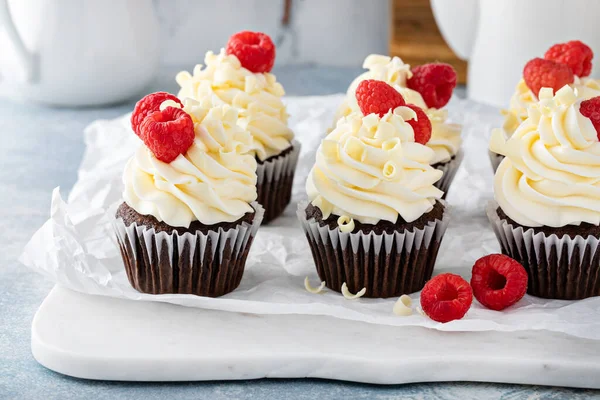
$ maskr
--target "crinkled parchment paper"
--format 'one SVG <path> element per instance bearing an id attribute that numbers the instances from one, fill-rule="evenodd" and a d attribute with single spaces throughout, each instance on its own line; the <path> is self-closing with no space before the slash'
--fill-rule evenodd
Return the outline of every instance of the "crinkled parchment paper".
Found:
<path id="1" fill-rule="evenodd" d="M 313 286 L 319 285 L 308 245 L 295 215 L 297 201 L 305 196 L 304 182 L 313 163 L 315 151 L 342 99 L 341 95 L 320 97 L 287 98 L 292 127 L 303 146 L 294 188 L 294 199 L 283 216 L 268 226 L 261 227 L 251 250 L 240 287 L 232 293 L 220 298 L 207 298 L 188 295 L 165 295 L 155 296 L 138 293 L 129 284 L 113 236 L 110 224 L 122 193 L 121 173 L 126 162 L 140 142 L 129 130 L 129 116 L 94 122 L 84 131 L 87 149 L 79 170 L 79 178 L 65 203 L 57 188 L 53 193 L 50 219 L 40 228 L 27 245 L 21 258 L 23 263 L 59 284 L 80 292 L 144 301 L 161 301 L 192 307 L 252 313 L 275 314 L 314 314 L 395 326 L 414 325 L 449 331 L 477 331 L 494 330 L 505 331 L 545 329 L 587 338 L 600 339 L 600 297 L 579 301 L 546 300 L 527 296 L 516 305 L 502 312 L 487 310 L 475 301 L 464 319 L 444 324 L 437 323 L 415 311 L 411 316 L 397 316 L 392 311 L 396 299 L 365 299 L 347 300 L 340 294 L 327 290 L 320 294 L 311 294 L 305 290 L 303 281 L 308 275 Z M 449 106 L 451 119 L 464 124 L 464 147 L 466 155 L 448 196 L 453 213 L 437 262 L 435 273 L 455 272 L 470 280 L 470 270 L 475 260 L 483 255 L 500 250 L 485 214 L 486 203 L 492 198 L 492 174 L 487 148 L 490 129 L 502 123 L 498 110 L 463 100 L 453 99 Z M 418 306 L 418 294 L 412 294 L 413 305 Z"/>

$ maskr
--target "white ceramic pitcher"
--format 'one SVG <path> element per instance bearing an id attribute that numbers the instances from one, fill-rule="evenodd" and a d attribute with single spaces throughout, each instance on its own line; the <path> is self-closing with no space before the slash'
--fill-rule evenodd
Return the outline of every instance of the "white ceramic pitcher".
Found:
<path id="1" fill-rule="evenodd" d="M 592 48 L 596 55 L 592 76 L 600 77 L 600 21 L 600 1 L 596 0 L 431 0 L 433 11 L 440 30 L 447 42 L 459 57 L 469 61 L 468 82 L 468 97 L 476 101 L 505 108 L 521 75 L 526 62 L 535 57 L 543 57 L 544 52 L 553 44 L 575 39 L 582 40 Z"/>
<path id="2" fill-rule="evenodd" d="M 0 85 L 12 95 L 22 96 L 30 100 L 56 105 L 69 106 L 86 106 L 113 103 L 129 98 L 143 89 L 155 75 L 159 61 L 159 25 L 151 0 L 0 0 Z"/>

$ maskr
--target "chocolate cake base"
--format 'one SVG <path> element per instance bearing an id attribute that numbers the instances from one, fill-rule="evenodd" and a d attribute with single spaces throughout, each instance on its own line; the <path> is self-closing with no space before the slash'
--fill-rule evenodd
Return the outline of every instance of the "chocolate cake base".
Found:
<path id="1" fill-rule="evenodd" d="M 502 253 L 511 257 L 523 265 L 528 274 L 528 294 L 538 297 L 552 299 L 576 300 L 600 295 L 600 250 L 597 242 L 591 241 L 585 242 L 590 236 L 600 239 L 600 227 L 585 223 L 578 226 L 567 226 L 558 228 L 548 227 L 536 227 L 532 228 L 523 226 L 510 219 L 499 207 L 496 211 L 501 221 L 506 221 L 511 227 L 513 231 L 522 228 L 524 232 L 531 228 L 536 237 L 542 237 L 541 241 L 537 246 L 529 236 L 518 239 L 513 234 L 506 236 L 506 245 L 500 240 Z M 556 238 L 551 238 L 552 234 L 563 241 L 559 242 Z M 569 247 L 573 248 L 569 256 Z M 577 235 L 581 237 L 576 240 Z"/>
<path id="2" fill-rule="evenodd" d="M 330 289 L 340 292 L 342 284 L 346 284 L 351 293 L 356 293 L 366 287 L 365 297 L 376 298 L 396 297 L 421 290 L 432 274 L 446 224 L 442 221 L 444 214 L 444 205 L 438 202 L 432 211 L 416 221 L 409 223 L 400 221 L 395 224 L 383 222 L 375 225 L 361 224 L 355 221 L 356 227 L 344 243 L 344 236 L 332 222 L 337 220 L 338 216 L 331 216 L 324 221 L 319 208 L 310 205 L 305 209 L 304 224 L 309 224 L 312 219 L 321 229 L 328 229 L 328 234 L 324 235 L 305 227 L 306 234 L 319 277 Z M 331 235 L 337 238 L 331 241 Z"/>
<path id="3" fill-rule="evenodd" d="M 169 234 L 175 231 L 181 235 L 187 232 L 194 234 L 201 232 L 205 234 L 211 231 L 218 231 L 220 227 L 225 231 L 236 228 L 244 222 L 251 225 L 255 217 L 255 213 L 247 213 L 242 217 L 236 221 L 232 222 L 222 222 L 218 224 L 210 225 L 203 224 L 199 221 L 192 221 L 189 227 L 175 227 L 159 221 L 152 215 L 144 215 L 140 214 L 124 202 L 117 208 L 116 215 L 117 218 L 122 218 L 126 226 L 136 223 L 139 226 L 144 226 L 149 229 L 154 228 L 156 232 L 165 232 Z"/>
<path id="4" fill-rule="evenodd" d="M 440 202 L 436 202 L 432 210 L 416 220 L 409 223 L 404 220 L 400 215 L 395 223 L 388 221 L 381 221 L 375 225 L 371 224 L 364 224 L 358 221 L 354 221 L 355 227 L 352 233 L 362 232 L 366 234 L 373 232 L 378 235 L 385 233 L 391 234 L 395 232 L 400 232 L 406 230 L 412 232 L 416 229 L 421 229 L 429 223 L 443 218 L 444 210 L 444 205 Z M 309 203 L 306 209 L 306 215 L 308 219 L 314 218 L 322 227 L 326 225 L 331 229 L 337 229 L 339 226 L 337 221 L 340 216 L 334 215 L 330 215 L 327 219 L 323 219 L 321 210 Z"/>
<path id="5" fill-rule="evenodd" d="M 281 215 L 291 200 L 293 181 L 297 161 L 298 149 L 291 145 L 290 147 L 277 156 L 271 157 L 263 161 L 257 160 L 258 164 L 257 174 L 259 177 L 257 185 L 257 202 L 263 206 L 265 210 L 265 214 L 263 224 L 266 224 Z"/>
<path id="6" fill-rule="evenodd" d="M 193 222 L 189 228 L 173 227 L 158 221 L 153 216 L 141 215 L 124 203 L 117 210 L 116 217 L 122 219 L 122 226 L 116 221 L 117 239 L 129 282 L 138 291 L 150 294 L 191 294 L 210 297 L 217 297 L 233 291 L 241 281 L 248 253 L 253 240 L 250 228 L 243 232 L 239 230 L 243 223 L 251 225 L 255 218 L 255 213 L 248 213 L 236 222 L 211 225 L 204 225 L 197 221 Z"/>
<path id="7" fill-rule="evenodd" d="M 496 210 L 499 218 L 506 221 L 515 228 L 521 228 L 525 231 L 532 228 L 535 234 L 541 232 L 546 236 L 557 235 L 558 239 L 566 235 L 573 239 L 577 236 L 581 236 L 584 237 L 593 236 L 600 239 L 600 226 L 594 225 L 587 223 L 582 223 L 578 226 L 574 225 L 569 225 L 561 227 L 550 227 L 546 226 L 536 227 L 528 227 L 519 224 L 506 215 L 502 209 L 499 206 Z"/>

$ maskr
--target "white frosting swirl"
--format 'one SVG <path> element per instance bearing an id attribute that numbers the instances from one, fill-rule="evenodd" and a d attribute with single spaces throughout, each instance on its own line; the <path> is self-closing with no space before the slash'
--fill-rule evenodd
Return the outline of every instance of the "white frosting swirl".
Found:
<path id="1" fill-rule="evenodd" d="M 510 99 L 509 108 L 501 111 L 505 118 L 503 128 L 505 132 L 509 137 L 528 116 L 528 107 L 537 102 L 537 98 L 529 88 L 522 78 L 515 88 L 515 92 Z M 570 86 L 575 89 L 579 99 L 583 100 L 587 100 L 600 95 L 600 81 L 588 77 L 582 78 L 575 76 L 574 81 Z"/>
<path id="2" fill-rule="evenodd" d="M 126 165 L 123 177 L 125 202 L 140 214 L 153 216 L 158 220 L 173 226 L 189 227 L 191 222 L 197 220 L 206 225 L 235 221 L 253 210 L 249 203 L 257 199 L 256 183 L 257 179 L 256 172 L 257 164 L 255 158 L 248 153 L 252 143 L 252 136 L 237 125 L 238 111 L 233 107 L 226 105 L 211 107 L 210 99 L 206 99 L 202 104 L 190 99 L 184 99 L 184 110 L 191 116 L 194 123 L 195 139 L 190 148 L 170 163 L 159 161 L 145 145 L 140 147 Z M 168 102 L 169 106 L 180 106 L 174 102 Z"/>
<path id="3" fill-rule="evenodd" d="M 407 107 L 399 107 L 380 118 L 375 113 L 364 116 L 359 112 L 340 119 L 336 127 L 322 142 L 317 152 L 316 163 L 310 173 L 307 182 L 307 193 L 312 204 L 320 208 L 325 219 L 332 214 L 348 217 L 363 223 L 375 224 L 381 220 L 396 222 L 399 214 L 406 222 L 412 222 L 431 210 L 437 199 L 441 198 L 444 193 L 432 185 L 441 178 L 442 172 L 431 167 L 430 162 L 434 154 L 431 149 L 414 141 L 414 131 L 406 121 L 415 117 L 414 111 Z"/>
<path id="4" fill-rule="evenodd" d="M 412 75 L 410 65 L 406 64 L 398 57 L 371 54 L 365 60 L 362 67 L 369 70 L 354 79 L 347 91 L 345 99 L 336 112 L 335 121 L 352 113 L 360 111 L 355 95 L 358 85 L 363 81 L 369 79 L 381 80 L 389 84 L 402 94 L 407 104 L 414 104 L 423 109 L 428 116 L 432 123 L 432 136 L 427 146 L 433 149 L 435 154 L 431 161 L 431 164 L 443 163 L 447 162 L 456 155 L 462 143 L 461 134 L 462 126 L 448 121 L 448 111 L 427 107 L 420 93 L 406 87 L 406 82 Z"/>
<path id="5" fill-rule="evenodd" d="M 595 129 L 590 120 L 582 115 L 579 111 L 581 100 L 575 90 L 569 86 L 565 86 L 552 97 L 552 89 L 544 88 L 540 91 L 540 100 L 529 107 L 527 119 L 520 125 L 508 140 L 501 129 L 496 129 L 492 135 L 490 150 L 506 156 L 497 170 L 494 181 L 495 197 L 501 208 L 511 219 L 524 226 L 533 227 L 541 226 L 560 227 L 567 225 L 578 225 L 583 222 L 600 225 L 600 143 Z"/>
<path id="6" fill-rule="evenodd" d="M 215 104 L 229 104 L 239 109 L 239 125 L 252 134 L 254 141 L 251 151 L 261 160 L 277 155 L 291 146 L 293 133 L 287 124 L 288 114 L 281 98 L 285 93 L 281 84 L 276 81 L 276 77 L 270 73 L 254 73 L 242 67 L 238 58 L 233 55 L 227 55 L 223 48 L 219 54 L 208 52 L 205 57 L 206 68 L 199 64 L 195 67 L 192 74 L 185 71 L 178 73 L 175 79 L 181 88 L 178 95 L 181 99 L 190 97 L 197 100 L 207 97 L 212 97 Z"/>

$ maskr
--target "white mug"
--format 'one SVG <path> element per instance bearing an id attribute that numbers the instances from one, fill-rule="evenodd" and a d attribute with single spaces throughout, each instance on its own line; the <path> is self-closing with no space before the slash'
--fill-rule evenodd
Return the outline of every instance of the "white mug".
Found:
<path id="1" fill-rule="evenodd" d="M 0 0 L 0 86 L 13 95 L 20 96 L 33 101 L 62 106 L 88 106 L 114 103 L 127 99 L 141 91 L 155 76 L 159 63 L 159 24 L 151 0 Z"/>
<path id="2" fill-rule="evenodd" d="M 469 61 L 468 82 L 467 91 L 469 99 L 499 107 L 506 107 L 518 81 L 521 80 L 523 68 L 527 61 L 536 57 L 543 57 L 544 52 L 553 44 L 578 39 L 588 44 L 595 51 L 596 57 L 600 56 L 600 1 L 594 0 L 431 0 L 433 11 L 440 30 L 445 39 L 458 56 Z M 598 77 L 600 70 L 597 60 L 591 74 Z"/>

